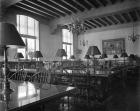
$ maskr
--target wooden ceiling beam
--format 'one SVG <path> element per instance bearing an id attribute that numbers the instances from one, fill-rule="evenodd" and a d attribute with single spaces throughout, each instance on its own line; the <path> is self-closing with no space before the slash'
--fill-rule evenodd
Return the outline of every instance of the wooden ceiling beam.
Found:
<path id="1" fill-rule="evenodd" d="M 68 14 L 73 13 L 73 11 L 64 6 L 62 6 L 59 2 L 61 1 L 57 2 L 59 1 L 49 0 L 50 2 L 62 8 L 68 12 L 71 12 Z"/>
<path id="2" fill-rule="evenodd" d="M 105 5 L 100 1 L 100 0 L 96 0 L 96 1 L 100 6 L 101 7 Z"/>
<path id="3" fill-rule="evenodd" d="M 29 0 L 24 0 L 31 4 L 37 6 L 37 7 L 42 9 L 46 12 L 51 13 L 51 14 L 57 16 L 55 17 L 59 17 L 61 16 L 57 13 L 53 11 L 42 6 L 34 2 Z"/>
<path id="4" fill-rule="evenodd" d="M 31 5 L 26 4 L 22 2 L 20 2 L 16 5 L 22 5 L 22 7 L 26 7 L 28 9 L 37 11 L 38 13 L 42 13 L 43 16 L 43 14 L 49 17 L 50 18 L 56 18 L 50 14 L 47 13 L 43 11 L 31 6 Z"/>
<path id="5" fill-rule="evenodd" d="M 52 0 L 51 1 L 51 2 L 57 5 L 58 5 L 68 11 L 72 13 L 76 13 L 75 10 L 73 12 L 72 9 L 68 8 L 65 6 L 64 7 L 65 3 L 61 1 L 56 0 L 58 1 Z"/>
<path id="6" fill-rule="evenodd" d="M 83 12 L 85 9 L 84 8 L 77 4 L 72 0 L 63 0 L 66 2 L 72 5 L 78 9 L 79 10 Z"/>
<path id="7" fill-rule="evenodd" d="M 111 0 L 106 0 L 109 6 L 110 5 L 112 4 Z"/>
<path id="8" fill-rule="evenodd" d="M 84 0 L 84 2 L 86 2 L 90 7 L 94 7 L 94 8 L 96 7 L 92 5 L 88 0 Z"/>
<path id="9" fill-rule="evenodd" d="M 105 17 L 101 17 L 101 18 L 106 24 L 111 25 L 113 24 Z"/>
<path id="10" fill-rule="evenodd" d="M 4 5 L 4 7 L 8 7 L 22 1 L 24 0 L 2 0 L 2 5 Z"/>
<path id="11" fill-rule="evenodd" d="M 77 11 L 82 11 L 80 10 L 79 9 L 68 2 L 64 0 L 61 0 L 61 1 L 71 7 Z"/>
<path id="12" fill-rule="evenodd" d="M 60 9 L 53 6 L 41 0 L 36 0 L 39 2 L 49 7 L 51 7 L 51 8 L 56 10 L 59 11 L 59 12 L 65 14 L 63 15 L 67 15 L 67 13 L 61 10 Z"/>
<path id="13" fill-rule="evenodd" d="M 126 18 L 121 14 L 123 13 L 121 13 L 119 14 L 124 22 L 127 23 L 127 22 Z"/>
<path id="14" fill-rule="evenodd" d="M 76 0 L 71 0 L 86 10 L 87 8 L 82 4 Z"/>
<path id="15" fill-rule="evenodd" d="M 96 28 L 97 26 L 90 21 L 88 20 L 87 20 L 83 23 L 86 23 L 90 25 L 92 27 Z"/>
<path id="16" fill-rule="evenodd" d="M 140 17 L 138 13 L 138 9 L 134 10 L 136 11 L 136 15 L 138 19 L 139 21 L 140 19 Z"/>
<path id="17" fill-rule="evenodd" d="M 110 16 L 105 16 L 106 19 L 110 21 L 113 25 L 115 25 L 117 24 L 113 22 L 115 21 L 111 21 L 113 20 L 108 17 Z"/>
<path id="18" fill-rule="evenodd" d="M 99 17 L 95 18 L 102 24 L 105 26 L 109 25 L 105 22 Z"/>
<path id="19" fill-rule="evenodd" d="M 92 29 L 93 27 L 87 23 L 85 23 L 83 24 L 87 27 L 86 28 L 88 27 L 88 29 Z"/>
<path id="20" fill-rule="evenodd" d="M 23 9 L 24 10 L 35 14 L 43 17 L 44 18 L 48 19 L 46 20 L 51 20 L 46 16 L 41 14 L 34 11 L 28 9 L 22 6 L 16 5 L 14 6 L 20 8 L 18 9 Z"/>
<path id="21" fill-rule="evenodd" d="M 117 18 L 116 14 L 111 16 L 119 23 L 120 25 L 121 23 L 121 21 Z"/>

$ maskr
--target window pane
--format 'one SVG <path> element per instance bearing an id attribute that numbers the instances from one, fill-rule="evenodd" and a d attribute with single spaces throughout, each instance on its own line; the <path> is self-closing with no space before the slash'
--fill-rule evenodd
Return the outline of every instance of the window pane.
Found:
<path id="1" fill-rule="evenodd" d="M 34 36 L 35 35 L 35 31 L 34 33 L 35 30 L 34 18 L 33 20 L 33 18 L 28 17 L 28 35 L 30 35 Z"/>
<path id="2" fill-rule="evenodd" d="M 69 59 L 71 55 L 70 45 L 67 45 L 67 58 Z"/>
<path id="3" fill-rule="evenodd" d="M 19 33 L 19 27 L 20 29 L 19 25 L 20 25 L 19 21 L 19 17 L 21 16 L 17 15 L 17 29 Z"/>
<path id="4" fill-rule="evenodd" d="M 39 35 L 39 22 L 35 20 L 35 35 L 38 39 Z"/>
<path id="5" fill-rule="evenodd" d="M 20 18 L 20 33 L 23 34 L 27 34 L 27 16 L 25 16 L 21 15 Z"/>
<path id="6" fill-rule="evenodd" d="M 27 42 L 28 51 L 34 51 L 35 49 L 35 39 L 31 39 L 29 38 L 28 37 Z"/>
<path id="7" fill-rule="evenodd" d="M 63 44 L 63 48 L 67 53 L 67 45 L 65 44 Z M 66 59 L 65 55 L 63 58 L 64 59 Z"/>
<path id="8" fill-rule="evenodd" d="M 18 49 L 17 52 L 19 52 L 23 54 L 24 58 L 26 57 L 26 52 L 25 48 L 20 48 L 22 49 Z M 25 41 L 25 38 L 22 37 L 22 39 L 26 45 Z"/>
<path id="9" fill-rule="evenodd" d="M 24 34 L 24 41 L 26 45 L 26 48 L 24 49 L 18 49 L 18 52 L 22 52 L 25 58 L 27 58 L 27 54 L 26 53 L 30 51 L 31 52 L 36 51 L 34 50 L 39 50 L 39 22 L 34 19 L 33 18 L 22 15 L 17 15 L 17 29 L 18 29 L 20 34 Z M 34 36 L 32 37 L 37 39 L 32 39 L 31 36 Z"/>

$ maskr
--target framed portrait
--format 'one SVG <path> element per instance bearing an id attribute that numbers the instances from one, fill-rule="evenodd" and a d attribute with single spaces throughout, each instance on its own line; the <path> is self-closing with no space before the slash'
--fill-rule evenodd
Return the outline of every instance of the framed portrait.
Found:
<path id="1" fill-rule="evenodd" d="M 124 38 L 120 38 L 118 39 L 114 39 L 102 40 L 102 46 L 103 52 L 109 55 L 120 54 L 121 54 L 121 53 L 125 48 L 125 39 Z"/>

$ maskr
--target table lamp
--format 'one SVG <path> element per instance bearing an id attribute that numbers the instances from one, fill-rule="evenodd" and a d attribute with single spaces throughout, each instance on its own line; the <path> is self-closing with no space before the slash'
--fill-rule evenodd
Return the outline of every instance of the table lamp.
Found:
<path id="1" fill-rule="evenodd" d="M 34 58 L 38 59 L 36 60 L 39 61 L 39 58 L 43 57 L 42 53 L 39 51 L 35 51 L 34 54 Z"/>
<path id="2" fill-rule="evenodd" d="M 84 57 L 87 61 L 87 67 L 89 62 L 88 60 L 91 59 L 89 55 L 85 55 L 85 57 Z"/>
<path id="3" fill-rule="evenodd" d="M 118 57 L 119 56 L 115 54 L 113 57 L 115 60 L 115 65 L 117 63 L 116 60 Z"/>
<path id="4" fill-rule="evenodd" d="M 14 57 L 16 60 L 17 58 L 19 62 L 20 60 L 20 58 L 24 58 L 23 54 L 21 53 L 16 53 Z"/>
<path id="5" fill-rule="evenodd" d="M 56 55 L 56 57 L 60 57 L 61 58 L 61 62 L 63 57 L 63 56 L 67 56 L 67 55 L 64 49 L 58 49 Z"/>
<path id="6" fill-rule="evenodd" d="M 74 54 L 73 56 L 72 54 L 70 57 L 71 60 L 74 60 L 75 58 Z"/>
<path id="7" fill-rule="evenodd" d="M 101 57 L 102 58 L 104 59 L 108 57 L 106 53 L 103 53 Z"/>
<path id="8" fill-rule="evenodd" d="M 7 49 L 10 48 L 25 47 L 25 45 L 17 30 L 14 25 L 13 25 L 9 23 L 0 22 L 0 47 L 2 47 L 4 51 L 4 65 L 3 69 L 4 81 L 4 85 L 3 89 L 2 94 L 9 93 L 13 92 L 12 91 L 12 89 L 10 89 L 10 82 L 8 81 L 7 72 L 8 71 L 7 68 L 8 59 L 7 58 Z"/>
<path id="9" fill-rule="evenodd" d="M 14 58 L 18 60 L 18 68 L 17 68 L 19 71 L 20 67 L 20 62 L 19 64 L 20 58 L 24 58 L 23 54 L 21 53 L 16 53 L 14 57 Z"/>
<path id="10" fill-rule="evenodd" d="M 63 64 L 62 66 L 62 60 L 63 56 L 67 56 L 67 55 L 64 49 L 58 49 L 56 55 L 56 57 L 60 57 L 61 59 L 61 63 L 60 61 L 61 65 L 60 63 L 61 69 L 61 73 L 63 73 L 63 66 L 62 68 Z"/>
<path id="11" fill-rule="evenodd" d="M 90 46 L 88 49 L 86 56 L 87 55 L 91 55 L 93 57 L 94 67 L 94 75 L 95 73 L 95 57 L 93 56 L 97 55 L 100 55 L 101 53 L 98 48 L 97 46 Z"/>
<path id="12" fill-rule="evenodd" d="M 131 65 L 132 65 L 136 64 L 133 62 L 136 60 L 136 56 L 134 54 L 130 54 L 128 58 L 129 58 L 129 61 Z"/>
<path id="13" fill-rule="evenodd" d="M 124 59 L 124 64 L 125 66 L 125 57 L 128 57 L 128 55 L 125 51 L 121 53 L 121 57 L 123 57 Z"/>
<path id="14" fill-rule="evenodd" d="M 91 59 L 89 55 L 85 55 L 85 57 L 84 57 L 87 61 L 87 73 L 89 70 L 88 68 L 89 64 L 89 60 Z"/>

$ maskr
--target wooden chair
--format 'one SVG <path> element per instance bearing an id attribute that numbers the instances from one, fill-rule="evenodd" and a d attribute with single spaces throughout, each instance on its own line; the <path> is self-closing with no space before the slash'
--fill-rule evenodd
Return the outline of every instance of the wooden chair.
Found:
<path id="1" fill-rule="evenodd" d="M 51 83 L 51 73 L 44 68 L 42 68 L 38 70 L 34 75 L 30 77 L 29 81 L 33 82 L 42 83 Z"/>
<path id="2" fill-rule="evenodd" d="M 26 71 L 25 72 L 23 68 L 22 70 L 18 70 L 10 76 L 9 75 L 9 79 L 17 80 L 24 81 L 25 81 L 27 76 L 27 72 Z"/>

